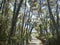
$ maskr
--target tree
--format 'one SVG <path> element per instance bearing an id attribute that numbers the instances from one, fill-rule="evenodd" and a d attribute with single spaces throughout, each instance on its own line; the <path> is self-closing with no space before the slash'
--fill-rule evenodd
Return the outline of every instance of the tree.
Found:
<path id="1" fill-rule="evenodd" d="M 58 32 L 59 34 L 58 29 L 58 27 L 53 16 L 50 6 L 49 0 L 47 0 L 49 12 L 50 16 L 50 20 L 51 19 L 53 24 L 54 24 L 57 35 L 57 38 L 59 36 Z"/>
<path id="2" fill-rule="evenodd" d="M 20 8 L 22 4 L 23 0 L 21 0 L 19 3 L 18 7 L 15 13 L 16 6 L 16 2 L 15 1 L 14 11 L 13 15 L 11 28 L 9 36 L 9 44 L 10 42 L 11 36 L 13 36 L 14 30 L 14 28 L 16 25 L 17 18 L 20 10 Z"/>

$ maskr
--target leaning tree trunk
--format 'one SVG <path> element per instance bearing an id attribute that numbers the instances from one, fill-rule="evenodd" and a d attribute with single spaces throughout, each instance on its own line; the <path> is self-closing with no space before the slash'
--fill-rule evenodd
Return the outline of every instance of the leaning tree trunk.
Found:
<path id="1" fill-rule="evenodd" d="M 53 15 L 51 10 L 49 0 L 47 0 L 48 6 L 49 13 L 50 15 L 49 14 L 51 21 L 52 19 L 52 22 L 56 31 L 57 35 L 57 38 L 59 34 L 58 33 L 58 28 L 57 23 L 56 23 Z"/>
<path id="2" fill-rule="evenodd" d="M 58 38 L 59 36 L 59 31 L 58 33 L 59 29 L 59 17 L 58 6 L 58 0 L 56 2 L 56 5 L 57 3 L 56 9 L 57 21 L 57 26 Z"/>
<path id="3" fill-rule="evenodd" d="M 14 26 L 16 26 L 16 23 L 17 19 L 20 9 L 20 8 L 22 4 L 23 0 L 21 0 L 19 3 L 18 7 L 15 13 L 15 10 L 16 6 L 15 8 L 16 4 L 14 7 L 14 12 L 12 20 L 11 28 L 9 36 L 9 45 L 10 43 L 12 35 L 13 37 L 14 30 Z"/>

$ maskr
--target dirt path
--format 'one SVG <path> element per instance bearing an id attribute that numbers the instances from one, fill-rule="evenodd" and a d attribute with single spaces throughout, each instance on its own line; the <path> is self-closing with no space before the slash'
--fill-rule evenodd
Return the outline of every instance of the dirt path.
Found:
<path id="1" fill-rule="evenodd" d="M 42 45 L 42 42 L 40 40 L 33 36 L 31 42 L 30 40 L 29 45 Z"/>

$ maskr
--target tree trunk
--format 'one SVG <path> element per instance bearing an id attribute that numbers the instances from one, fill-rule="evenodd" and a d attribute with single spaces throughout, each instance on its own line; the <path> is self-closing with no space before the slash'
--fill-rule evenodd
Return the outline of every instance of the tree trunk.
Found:
<path id="1" fill-rule="evenodd" d="M 22 4 L 23 0 L 21 0 L 15 13 L 16 6 L 16 2 L 14 8 L 14 12 L 12 20 L 11 28 L 9 36 L 9 44 L 12 36 L 13 36 L 14 30 L 14 26 L 16 26 L 16 23 L 19 12 Z"/>
<path id="2" fill-rule="evenodd" d="M 48 6 L 49 13 L 50 15 L 49 14 L 50 18 L 51 19 L 55 29 L 56 29 L 57 36 L 58 38 L 58 28 L 57 24 L 54 19 L 50 6 L 49 0 L 47 0 Z"/>

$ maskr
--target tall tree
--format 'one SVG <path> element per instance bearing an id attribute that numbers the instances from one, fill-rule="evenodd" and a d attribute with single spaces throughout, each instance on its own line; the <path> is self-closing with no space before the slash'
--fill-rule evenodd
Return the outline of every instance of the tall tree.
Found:
<path id="1" fill-rule="evenodd" d="M 58 0 L 56 0 L 56 6 L 57 4 L 56 9 L 57 21 L 57 32 L 58 30 L 59 31 L 59 17 L 58 6 Z M 59 36 L 59 32 L 58 33 L 58 37 Z"/>
<path id="2" fill-rule="evenodd" d="M 14 11 L 12 21 L 11 28 L 9 36 L 9 44 L 10 42 L 11 37 L 10 39 L 11 36 L 12 38 L 14 31 L 14 26 L 16 26 L 16 23 L 17 19 L 21 6 L 23 2 L 23 0 L 20 0 L 18 7 L 15 13 L 16 6 L 16 2 L 14 6 Z"/>
<path id="3" fill-rule="evenodd" d="M 50 18 L 52 21 L 52 22 L 55 27 L 54 27 L 56 31 L 57 35 L 58 38 L 58 28 L 57 23 L 56 23 L 53 15 L 52 12 L 49 1 L 51 0 L 47 0 L 48 6 L 49 14 Z"/>

